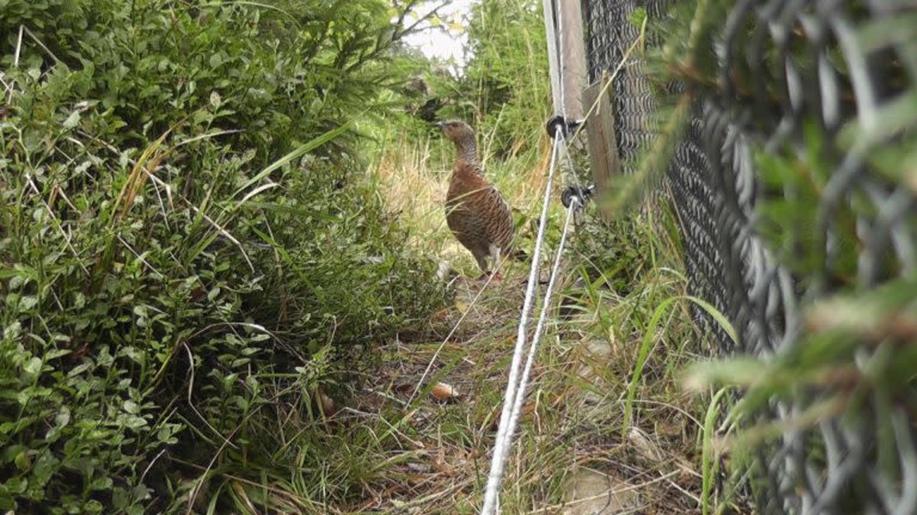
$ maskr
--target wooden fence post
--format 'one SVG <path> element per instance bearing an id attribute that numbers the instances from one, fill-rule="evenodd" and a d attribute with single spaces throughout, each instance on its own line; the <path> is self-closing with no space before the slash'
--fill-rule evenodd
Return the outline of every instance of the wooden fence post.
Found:
<path id="1" fill-rule="evenodd" d="M 600 214 L 606 222 L 610 222 L 612 214 L 607 203 L 603 202 L 609 191 L 609 185 L 612 176 L 620 173 L 621 165 L 617 146 L 614 121 L 613 105 L 611 101 L 612 88 L 609 83 L 610 79 L 604 72 L 602 77 L 583 91 L 583 99 L 586 106 L 596 106 L 586 125 L 590 159 L 593 175 Z"/>
<path id="2" fill-rule="evenodd" d="M 608 191 L 611 176 L 620 172 L 621 166 L 617 148 L 611 97 L 611 87 L 605 87 L 608 80 L 606 75 L 587 87 L 584 23 L 581 0 L 543 0 L 554 111 L 556 115 L 564 113 L 569 121 L 581 120 L 592 105 L 597 105 L 586 124 L 587 143 L 597 198 L 601 200 Z M 611 212 L 599 201 L 599 212 L 605 221 L 611 221 Z"/>
<path id="3" fill-rule="evenodd" d="M 584 115 L 582 95 L 586 80 L 585 41 L 583 27 L 583 20 L 580 0 L 557 0 L 562 36 L 558 39 L 562 42 L 561 55 L 563 87 L 564 93 L 563 104 L 568 120 L 581 120 Z"/>

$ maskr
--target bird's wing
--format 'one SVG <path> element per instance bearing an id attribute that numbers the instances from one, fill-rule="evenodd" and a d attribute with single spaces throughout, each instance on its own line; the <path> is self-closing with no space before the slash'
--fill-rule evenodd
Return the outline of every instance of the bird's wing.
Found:
<path id="1" fill-rule="evenodd" d="M 508 249 L 512 242 L 514 229 L 511 211 L 508 205 L 499 192 L 492 185 L 483 192 L 482 199 L 482 210 L 488 222 L 487 225 L 488 239 L 500 247 L 504 250 Z"/>

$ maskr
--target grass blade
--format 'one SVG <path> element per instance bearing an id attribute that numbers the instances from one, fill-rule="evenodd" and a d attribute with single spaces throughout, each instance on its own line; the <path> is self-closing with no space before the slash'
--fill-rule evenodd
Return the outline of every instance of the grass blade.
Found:
<path id="1" fill-rule="evenodd" d="M 247 189 L 260 181 L 274 171 L 294 160 L 338 137 L 350 128 L 350 123 L 348 122 L 309 141 L 301 145 L 265 168 L 244 184 L 233 193 L 232 198 L 234 198 Z"/>

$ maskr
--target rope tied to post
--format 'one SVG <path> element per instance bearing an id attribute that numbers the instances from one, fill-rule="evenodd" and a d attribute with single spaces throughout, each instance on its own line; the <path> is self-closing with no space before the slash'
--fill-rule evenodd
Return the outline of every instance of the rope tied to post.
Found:
<path id="1" fill-rule="evenodd" d="M 489 515 L 497 512 L 499 504 L 498 497 L 505 467 L 512 445 L 537 351 L 545 330 L 546 322 L 556 284 L 563 255 L 575 212 L 582 208 L 592 189 L 568 185 L 562 198 L 566 213 L 560 240 L 556 249 L 538 320 L 526 352 L 529 317 L 534 307 L 535 287 L 538 281 L 538 270 L 547 222 L 553 178 L 560 160 L 558 156 L 562 151 L 572 172 L 573 163 L 566 144 L 566 127 L 548 122 L 548 128 L 554 128 L 551 156 L 536 240 L 530 268 L 527 287 L 517 333 L 517 338 L 511 363 L 503 403 L 486 489 L 482 514 Z M 524 367 L 521 360 L 524 352 L 526 356 Z"/>
<path id="2" fill-rule="evenodd" d="M 575 166 L 568 147 L 568 138 L 578 133 L 585 120 L 569 120 L 564 100 L 563 30 L 556 30 L 553 16 L 557 16 L 557 25 L 563 25 L 562 14 L 555 7 L 553 0 L 544 0 L 544 11 L 551 69 L 552 90 L 561 94 L 554 97 L 556 115 L 547 121 L 545 128 L 552 141 L 552 148 L 538 229 L 513 355 L 510 366 L 500 419 L 481 513 L 487 515 L 497 513 L 499 509 L 499 493 L 506 464 L 512 445 L 538 347 L 544 334 L 547 319 L 560 268 L 561 262 L 575 213 L 581 210 L 592 193 L 593 186 L 581 187 L 575 177 Z M 534 298 L 554 176 L 561 160 L 560 153 L 564 154 L 568 184 L 561 197 L 566 214 L 560 240 L 556 248 L 537 323 L 531 341 L 527 342 L 529 317 L 534 307 Z M 521 360 L 524 352 L 526 356 L 524 367 Z"/>

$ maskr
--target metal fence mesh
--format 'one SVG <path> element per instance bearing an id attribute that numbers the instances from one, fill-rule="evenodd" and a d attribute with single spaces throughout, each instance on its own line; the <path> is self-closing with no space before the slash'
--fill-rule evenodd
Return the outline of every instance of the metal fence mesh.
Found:
<path id="1" fill-rule="evenodd" d="M 666 185 L 681 223 L 685 264 L 692 290 L 726 315 L 740 336 L 737 344 L 715 324 L 709 324 L 723 352 L 751 354 L 770 359 L 791 354 L 811 344 L 812 320 L 805 308 L 840 291 L 864 296 L 887 284 L 914 280 L 917 269 L 917 14 L 913 1 L 746 0 L 734 2 L 708 2 L 718 19 L 710 49 L 714 78 L 706 83 L 681 76 L 682 87 L 694 88 L 692 116 L 669 166 Z M 768 402 L 758 413 L 759 422 L 784 423 L 782 437 L 756 451 L 760 481 L 753 490 L 759 511 L 766 513 L 917 513 L 917 393 L 912 375 L 903 391 L 892 392 L 866 388 L 858 400 L 821 415 L 816 425 L 796 423 L 837 393 L 817 385 Z M 639 32 L 631 17 L 639 7 L 654 21 L 664 18 L 674 2 L 667 0 L 582 0 L 589 74 L 592 81 L 616 67 Z M 613 84 L 613 105 L 619 150 L 627 172 L 632 170 L 641 150 L 653 137 L 654 97 L 646 64 L 637 56 L 624 67 Z M 855 337 L 850 361 L 837 366 L 857 377 L 866 376 L 889 344 L 895 353 L 913 347 L 917 330 Z M 774 227 L 761 221 L 769 217 L 797 222 L 774 236 Z M 910 292 L 911 310 L 917 305 L 917 291 Z M 782 169 L 796 175 L 777 177 Z M 843 382 L 828 383 L 844 389 Z"/>
<path id="2" fill-rule="evenodd" d="M 632 0 L 601 2 L 583 0 L 584 27 L 587 33 L 586 44 L 588 75 L 590 82 L 598 81 L 604 72 L 614 70 L 621 61 L 627 49 L 639 35 L 639 28 L 629 20 L 636 7 L 648 4 L 654 14 L 659 15 L 668 1 L 638 2 Z M 613 83 L 612 107 L 616 115 L 616 132 L 618 147 L 626 169 L 630 170 L 640 149 L 652 139 L 649 118 L 654 108 L 654 101 L 650 84 L 645 75 L 642 60 L 634 58 L 629 60 L 627 65 L 618 74 L 619 79 Z"/>

